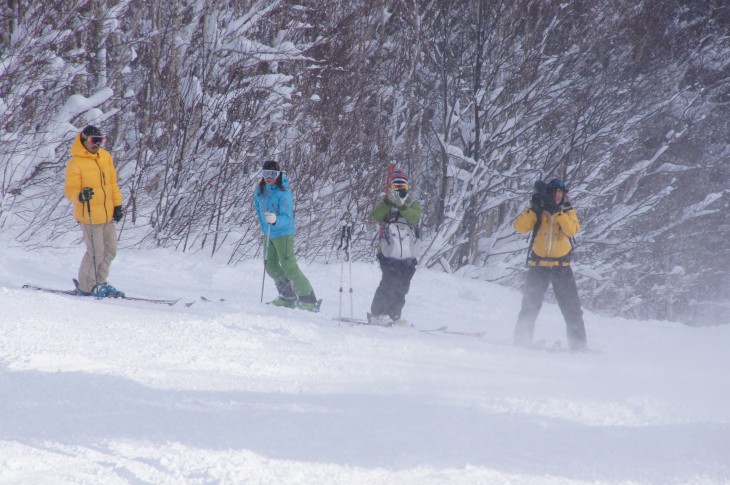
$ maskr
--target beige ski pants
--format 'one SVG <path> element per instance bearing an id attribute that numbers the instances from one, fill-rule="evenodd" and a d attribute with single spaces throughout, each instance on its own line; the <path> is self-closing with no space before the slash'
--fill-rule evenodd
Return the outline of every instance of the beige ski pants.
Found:
<path id="1" fill-rule="evenodd" d="M 117 253 L 117 237 L 114 222 L 92 225 L 81 223 L 79 224 L 81 228 L 86 248 L 86 252 L 83 257 L 78 276 L 79 286 L 82 291 L 89 292 L 93 289 L 96 284 L 106 284 L 111 264 Z M 94 266 L 94 260 L 96 264 L 96 269 Z"/>

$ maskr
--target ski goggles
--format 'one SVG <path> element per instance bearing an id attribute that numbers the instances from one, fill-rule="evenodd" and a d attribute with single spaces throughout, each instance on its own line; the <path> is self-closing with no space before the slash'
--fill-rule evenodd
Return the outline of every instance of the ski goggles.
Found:
<path id="1" fill-rule="evenodd" d="M 394 183 L 390 186 L 392 190 L 408 190 L 408 184 L 404 183 Z"/>
<path id="2" fill-rule="evenodd" d="M 262 177 L 266 179 L 275 179 L 279 177 L 280 171 L 267 169 L 263 169 L 262 172 Z"/>
<path id="3" fill-rule="evenodd" d="M 92 144 L 97 145 L 101 145 L 104 141 L 104 137 L 102 136 L 89 136 L 84 139 L 84 141 L 90 141 Z"/>

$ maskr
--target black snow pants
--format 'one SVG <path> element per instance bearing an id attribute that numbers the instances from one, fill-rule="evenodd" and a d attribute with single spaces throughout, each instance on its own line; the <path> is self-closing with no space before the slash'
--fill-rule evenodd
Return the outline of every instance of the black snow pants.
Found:
<path id="1" fill-rule="evenodd" d="M 536 318 L 541 308 L 544 296 L 550 283 L 552 282 L 553 290 L 567 327 L 567 334 L 568 344 L 571 350 L 582 350 L 586 348 L 586 332 L 579 298 L 574 276 L 570 266 L 531 266 L 527 273 L 523 289 L 523 295 L 522 304 L 515 330 L 515 345 L 529 346 L 532 342 Z"/>
<path id="2" fill-rule="evenodd" d="M 371 306 L 371 315 L 388 315 L 394 320 L 400 319 L 402 310 L 405 304 L 405 298 L 409 290 L 411 280 L 415 273 L 417 264 L 415 259 L 401 260 L 387 258 L 378 252 L 377 256 L 382 272 L 382 277 L 373 299 Z"/>

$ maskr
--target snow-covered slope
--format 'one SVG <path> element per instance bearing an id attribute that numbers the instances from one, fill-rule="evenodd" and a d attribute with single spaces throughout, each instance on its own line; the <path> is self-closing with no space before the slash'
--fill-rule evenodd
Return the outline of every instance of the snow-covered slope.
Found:
<path id="1" fill-rule="evenodd" d="M 728 384 L 730 327 L 692 328 L 665 322 L 637 322 L 586 314 L 590 353 L 572 354 L 512 348 L 511 335 L 521 295 L 491 284 L 421 269 L 415 275 L 404 315 L 421 329 L 448 325 L 449 329 L 484 333 L 483 337 L 424 333 L 409 328 L 378 328 L 338 324 L 341 265 L 301 264 L 324 303 L 319 315 L 260 304 L 262 261 L 253 261 L 230 267 L 203 256 L 169 252 L 120 250 L 109 281 L 132 296 L 183 298 L 176 306 L 52 295 L 20 289 L 24 282 L 69 289 L 81 257 L 81 248 L 29 252 L 5 245 L 0 263 L 0 483 L 207 483 L 645 483 L 668 484 L 730 483 L 730 388 Z M 380 275 L 376 264 L 352 263 L 354 314 L 365 315 Z M 564 325 L 556 305 L 545 304 L 537 324 L 537 338 L 564 341 Z M 342 313 L 349 316 L 349 272 L 345 270 Z M 275 297 L 273 283 L 266 279 L 266 300 Z"/>

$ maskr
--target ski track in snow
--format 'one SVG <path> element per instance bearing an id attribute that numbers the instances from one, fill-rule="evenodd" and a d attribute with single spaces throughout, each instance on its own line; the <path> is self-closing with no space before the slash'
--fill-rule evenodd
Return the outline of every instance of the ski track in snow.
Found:
<path id="1" fill-rule="evenodd" d="M 481 338 L 338 323 L 341 263 L 327 265 L 300 263 L 324 303 L 319 315 L 260 304 L 262 261 L 248 261 L 232 267 L 206 257 L 162 250 L 134 251 L 121 249 L 110 275 L 111 282 L 130 296 L 183 299 L 173 307 L 139 302 L 73 297 L 19 289 L 25 282 L 62 289 L 69 287 L 81 257 L 81 248 L 27 252 L 8 244 L 0 259 L 0 483 L 126 484 L 153 483 L 530 483 L 541 484 L 600 483 L 705 484 L 730 483 L 730 389 L 725 375 L 730 367 L 730 326 L 697 328 L 657 321 L 639 322 L 586 314 L 590 352 L 578 354 L 516 349 L 510 344 L 520 293 L 480 281 L 419 269 L 412 284 L 404 315 L 421 329 L 449 325 L 449 329 L 485 333 Z M 363 317 L 381 275 L 376 263 L 352 263 L 355 317 Z M 563 320 L 555 304 L 545 304 L 538 320 L 536 338 L 565 343 Z M 344 280 L 342 314 L 349 316 L 349 282 Z M 266 300 L 275 297 L 271 279 L 266 279 Z"/>

